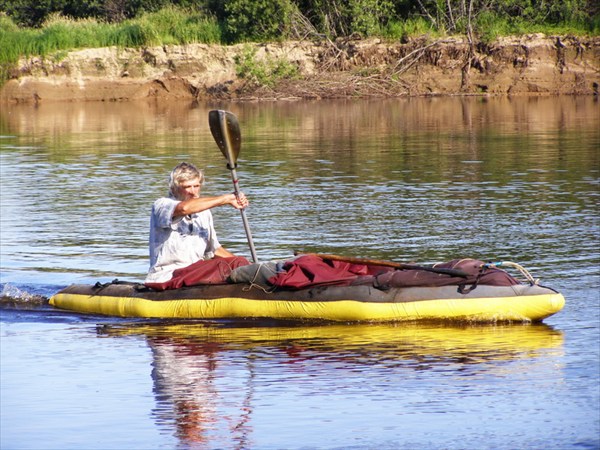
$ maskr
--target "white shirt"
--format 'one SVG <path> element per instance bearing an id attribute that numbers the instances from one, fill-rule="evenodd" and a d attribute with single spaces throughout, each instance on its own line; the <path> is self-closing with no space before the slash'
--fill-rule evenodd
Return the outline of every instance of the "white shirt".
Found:
<path id="1" fill-rule="evenodd" d="M 161 198 L 156 200 L 152 208 L 149 245 L 150 255 L 150 267 L 145 282 L 164 282 L 170 280 L 174 270 L 185 267 L 200 260 L 214 258 L 214 251 L 222 246 L 218 241 L 210 209 L 189 216 L 173 218 L 173 212 L 179 201 L 172 198 Z"/>

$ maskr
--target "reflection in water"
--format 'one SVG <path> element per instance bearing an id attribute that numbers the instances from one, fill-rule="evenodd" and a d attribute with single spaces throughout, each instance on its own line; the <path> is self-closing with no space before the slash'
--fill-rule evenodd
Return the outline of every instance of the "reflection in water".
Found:
<path id="1" fill-rule="evenodd" d="M 582 267 L 598 264 L 597 223 L 600 109 L 593 98 L 559 97 L 522 99 L 398 99 L 390 100 L 236 104 L 218 105 L 238 115 L 242 134 L 239 174 L 242 189 L 252 198 L 248 214 L 260 260 L 285 259 L 298 250 L 428 263 L 463 257 L 515 260 L 533 270 L 535 275 L 557 280 Z M 153 200 L 164 194 L 165 176 L 179 160 L 190 160 L 205 168 L 208 181 L 203 191 L 208 195 L 232 188 L 222 155 L 209 132 L 207 114 L 216 104 L 117 104 L 75 104 L 59 109 L 52 105 L 10 105 L 0 113 L 0 134 L 2 182 L 2 267 L 7 281 L 19 280 L 28 275 L 67 284 L 79 276 L 95 283 L 97 277 L 143 279 L 148 267 L 148 215 Z M 215 226 L 228 241 L 223 244 L 237 254 L 248 255 L 246 239 L 237 211 L 222 210 L 215 217 Z M 34 179 L 43 189 L 21 202 L 24 178 Z M 40 218 L 33 225 L 28 217 Z"/>
<path id="2" fill-rule="evenodd" d="M 5 442 L 54 442 L 57 449 L 104 440 L 105 431 L 97 423 L 114 423 L 114 448 L 133 448 L 132 438 L 158 439 L 154 448 L 172 448 L 176 438 L 183 448 L 323 448 L 337 435 L 338 448 L 462 448 L 479 444 L 484 435 L 487 448 L 598 448 L 598 320 L 600 108 L 593 97 L 550 97 L 542 98 L 450 98 L 218 104 L 110 103 L 11 105 L 0 107 L 0 263 L 2 323 L 18 333 L 3 335 L 1 356 L 14 364 L 0 364 L 2 395 L 14 400 L 1 414 Z M 567 307 L 549 321 L 559 332 L 545 326 L 439 328 L 433 325 L 304 326 L 300 327 L 202 323 L 125 325 L 117 319 L 98 331 L 109 339 L 88 339 L 88 324 L 109 320 L 54 311 L 31 295 L 50 296 L 66 284 L 143 278 L 148 268 L 148 220 L 151 203 L 165 191 L 165 177 L 179 160 L 190 160 L 207 169 L 206 195 L 232 188 L 228 170 L 208 128 L 207 112 L 217 107 L 233 111 L 239 118 L 243 138 L 237 175 L 251 202 L 248 215 L 260 260 L 286 258 L 297 250 L 426 263 L 465 257 L 515 260 L 567 297 Z M 97 401 L 106 414 L 87 418 L 95 425 L 73 431 L 68 417 L 80 419 L 82 389 L 87 402 L 89 378 L 125 364 L 127 370 L 100 377 Z M 237 211 L 222 210 L 214 221 L 232 252 L 247 254 L 245 235 Z M 47 334 L 54 321 L 74 326 Z M 152 380 L 149 376 L 147 341 L 154 358 Z M 139 375 L 155 388 L 154 400 Z M 123 409 L 123 398 L 136 399 Z M 134 358 L 122 360 L 124 349 Z"/>
<path id="3" fill-rule="evenodd" d="M 217 364 L 227 364 L 227 359 L 217 354 L 226 350 L 219 343 L 161 332 L 157 334 L 146 334 L 146 339 L 152 351 L 153 359 L 152 377 L 157 405 L 153 413 L 160 430 L 175 430 L 176 437 L 185 448 L 211 443 L 223 431 L 218 428 L 223 427 L 228 433 L 230 442 L 235 443 L 235 448 L 247 448 L 249 429 L 248 423 L 251 413 L 251 399 L 253 390 L 251 360 L 246 361 L 249 381 L 240 403 L 231 408 L 231 413 L 224 413 L 224 405 L 233 402 L 218 390 L 217 371 Z"/>
<path id="4" fill-rule="evenodd" d="M 155 412 L 155 416 L 159 425 L 163 428 L 175 425 L 176 437 L 185 443 L 203 443 L 207 441 L 206 432 L 216 420 L 216 411 L 215 404 L 217 395 L 214 391 L 212 380 L 216 361 L 213 355 L 216 349 L 212 348 L 212 344 L 195 343 L 191 342 L 186 345 L 163 336 L 152 337 L 148 335 L 148 341 L 153 353 L 153 366 L 152 377 L 154 381 L 154 389 L 158 406 Z"/>
<path id="5" fill-rule="evenodd" d="M 351 378 L 365 376 L 365 384 L 375 377 L 375 371 L 385 371 L 387 378 L 400 374 L 405 381 L 412 377 L 408 371 L 426 372 L 429 379 L 436 373 L 443 374 L 451 370 L 468 377 L 492 375 L 509 378 L 521 375 L 523 367 L 513 363 L 519 360 L 525 361 L 528 368 L 539 357 L 563 352 L 563 334 L 543 325 L 446 327 L 435 325 L 392 325 L 263 326 L 259 323 L 240 326 L 215 323 L 158 324 L 137 323 L 98 326 L 100 336 L 144 338 L 152 350 L 154 390 L 156 399 L 155 418 L 160 428 L 168 432 L 173 429 L 182 446 L 186 448 L 210 442 L 212 447 L 248 448 L 252 444 L 253 418 L 254 409 L 261 407 L 260 399 L 254 399 L 258 383 L 267 391 L 281 389 L 282 384 L 292 386 L 297 379 L 317 378 L 325 386 L 342 391 L 349 389 Z M 555 372 L 557 368 L 536 368 Z M 546 374 L 547 379 L 559 376 Z"/>
<path id="6" fill-rule="evenodd" d="M 147 143 L 151 146 L 167 144 L 176 148 L 185 143 L 183 129 L 197 134 L 208 130 L 207 115 L 209 110 L 219 108 L 229 109 L 239 117 L 244 139 L 251 139 L 272 134 L 285 135 L 292 143 L 307 139 L 314 141 L 347 140 L 351 145 L 357 136 L 368 135 L 375 139 L 404 135 L 410 137 L 423 132 L 430 133 L 449 132 L 459 138 L 459 131 L 465 129 L 475 132 L 541 135 L 552 129 L 564 131 L 587 128 L 590 111 L 598 103 L 591 97 L 536 97 L 530 98 L 452 98 L 352 100 L 325 101 L 240 103 L 222 105 L 179 102 L 73 103 L 68 108 L 50 103 L 34 107 L 27 104 L 5 105 L 0 116 L 0 134 L 31 135 L 30 142 L 42 143 L 55 136 L 64 136 L 66 145 L 77 135 L 78 147 L 100 134 L 101 141 L 121 145 L 123 135 L 148 138 Z M 162 138 L 173 132 L 181 139 L 164 143 Z M 311 144 L 312 151 L 319 152 L 322 148 Z M 282 149 L 270 149 L 275 154 Z"/>

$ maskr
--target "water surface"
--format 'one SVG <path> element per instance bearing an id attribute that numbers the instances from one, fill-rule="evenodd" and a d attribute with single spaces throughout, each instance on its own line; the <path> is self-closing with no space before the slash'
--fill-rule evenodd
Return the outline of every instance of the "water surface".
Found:
<path id="1" fill-rule="evenodd" d="M 3 296 L 0 325 L 1 448 L 61 449 L 260 448 L 600 448 L 599 187 L 600 112 L 596 98 L 559 97 L 522 99 L 425 99 L 234 104 L 140 104 L 3 105 L 0 115 L 0 275 Z M 468 257 L 519 262 L 544 284 L 560 290 L 568 300 L 564 310 L 540 324 L 422 324 L 350 325 L 212 322 L 179 323 L 84 316 L 53 310 L 44 299 L 69 283 L 143 279 L 147 268 L 148 214 L 153 200 L 165 193 L 169 170 L 184 159 L 205 168 L 207 196 L 232 190 L 226 163 L 208 130 L 208 110 L 225 108 L 237 114 L 244 137 L 237 175 L 252 204 L 247 213 L 260 260 L 285 259 L 297 250 L 425 263 Z M 229 250 L 250 257 L 239 213 L 223 207 L 214 213 L 220 240 Z"/>

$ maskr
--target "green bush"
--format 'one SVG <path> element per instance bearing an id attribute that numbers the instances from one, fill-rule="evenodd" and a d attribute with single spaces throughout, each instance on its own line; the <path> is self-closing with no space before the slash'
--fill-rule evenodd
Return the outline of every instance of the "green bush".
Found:
<path id="1" fill-rule="evenodd" d="M 365 37 L 371 36 L 380 35 L 386 23 L 392 15 L 394 6 L 392 2 L 387 0 L 351 0 L 347 3 L 349 16 L 349 26 L 351 33 L 355 33 Z"/>
<path id="2" fill-rule="evenodd" d="M 350 36 L 355 34 L 365 37 L 381 34 L 389 21 L 399 21 L 399 17 L 395 15 L 395 6 L 393 0 L 306 0 L 299 3 L 301 12 L 306 15 L 318 32 L 332 38 Z"/>
<path id="3" fill-rule="evenodd" d="M 292 79 L 298 77 L 298 67 L 284 59 L 268 58 L 259 61 L 256 56 L 257 50 L 249 46 L 244 46 L 240 54 L 236 55 L 235 59 L 237 76 L 257 85 L 271 87 L 283 79 Z"/>
<path id="4" fill-rule="evenodd" d="M 242 42 L 268 40 L 278 40 L 287 38 L 290 25 L 290 15 L 294 7 L 290 0 L 227 0 L 224 7 L 224 19 L 227 38 L 229 42 Z"/>
<path id="5" fill-rule="evenodd" d="M 474 30 L 477 36 L 485 43 L 490 43 L 500 36 L 514 33 L 514 29 L 505 18 L 500 18 L 495 12 L 486 12 L 477 16 L 477 17 L 474 23 Z"/>

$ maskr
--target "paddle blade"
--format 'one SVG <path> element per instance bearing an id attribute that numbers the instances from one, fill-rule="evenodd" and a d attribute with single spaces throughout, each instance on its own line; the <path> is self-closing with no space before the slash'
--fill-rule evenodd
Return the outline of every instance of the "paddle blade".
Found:
<path id="1" fill-rule="evenodd" d="M 235 115 L 231 112 L 220 110 L 213 110 L 209 112 L 209 124 L 211 132 L 215 141 L 228 162 L 230 168 L 234 168 L 240 151 L 241 143 L 241 134 L 239 124 Z"/>

